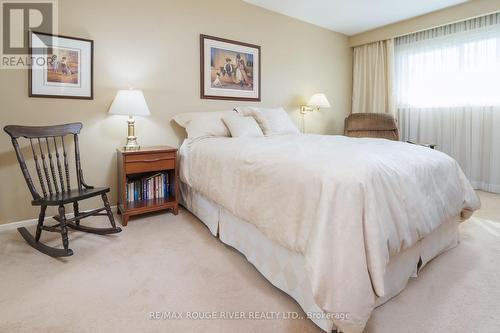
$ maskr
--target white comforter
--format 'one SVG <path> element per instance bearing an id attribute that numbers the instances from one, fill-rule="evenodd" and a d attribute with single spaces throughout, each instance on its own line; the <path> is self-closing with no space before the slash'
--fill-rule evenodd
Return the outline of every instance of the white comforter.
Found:
<path id="1" fill-rule="evenodd" d="M 384 273 L 390 257 L 411 246 L 433 231 L 447 219 L 479 209 L 480 202 L 455 160 L 444 154 L 421 146 L 381 139 L 359 139 L 340 136 L 305 135 L 287 135 L 261 138 L 209 138 L 185 143 L 181 150 L 181 180 L 228 210 L 236 216 L 253 224 L 269 238 L 291 250 L 304 254 L 316 304 L 329 313 L 348 313 L 348 320 L 334 320 L 335 324 L 346 333 L 361 332 L 370 316 L 377 296 L 384 297 Z"/>

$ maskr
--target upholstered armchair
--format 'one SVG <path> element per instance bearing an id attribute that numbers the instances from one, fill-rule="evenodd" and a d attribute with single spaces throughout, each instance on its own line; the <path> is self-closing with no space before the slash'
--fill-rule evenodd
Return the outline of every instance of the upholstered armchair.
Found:
<path id="1" fill-rule="evenodd" d="M 344 135 L 352 137 L 363 137 L 384 138 L 392 140 L 399 140 L 399 132 L 395 118 L 391 114 L 373 113 L 356 113 L 348 116 L 345 120 L 345 124 Z"/>

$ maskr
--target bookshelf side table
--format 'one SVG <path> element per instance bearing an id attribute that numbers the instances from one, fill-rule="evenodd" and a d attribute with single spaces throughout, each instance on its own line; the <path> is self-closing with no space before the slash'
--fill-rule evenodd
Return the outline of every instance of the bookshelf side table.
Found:
<path id="1" fill-rule="evenodd" d="M 171 210 L 176 216 L 178 213 L 178 197 L 179 199 L 177 164 L 177 149 L 169 146 L 159 146 L 155 147 L 142 147 L 137 150 L 129 151 L 121 148 L 117 150 L 118 184 L 118 212 L 122 217 L 122 225 L 127 226 L 129 217 L 161 210 Z M 164 182 L 161 186 L 160 181 L 152 183 L 145 181 L 155 177 L 164 177 Z M 129 184 L 135 182 L 140 185 L 131 188 Z M 149 187 L 144 187 L 145 182 Z"/>

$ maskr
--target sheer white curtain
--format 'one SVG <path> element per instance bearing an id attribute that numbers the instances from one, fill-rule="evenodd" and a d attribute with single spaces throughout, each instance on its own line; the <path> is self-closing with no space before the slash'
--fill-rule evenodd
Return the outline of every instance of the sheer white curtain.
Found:
<path id="1" fill-rule="evenodd" d="M 402 139 L 417 142 L 438 144 L 438 149 L 448 154 L 457 160 L 475 188 L 500 193 L 500 13 L 445 26 L 395 39 L 395 64 L 394 91 L 401 135 Z"/>
<path id="2" fill-rule="evenodd" d="M 353 85 L 352 108 L 352 113 L 395 113 L 394 102 L 392 94 L 393 63 L 394 47 L 393 40 L 386 40 L 360 46 L 354 48 L 353 59 Z"/>

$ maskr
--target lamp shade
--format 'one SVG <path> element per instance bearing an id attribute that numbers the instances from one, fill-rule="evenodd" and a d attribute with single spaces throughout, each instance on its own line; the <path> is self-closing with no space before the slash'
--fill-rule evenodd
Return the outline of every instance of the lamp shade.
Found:
<path id="1" fill-rule="evenodd" d="M 109 110 L 110 114 L 137 116 L 149 116 L 150 112 L 144 96 L 142 90 L 119 90 L 116 95 Z"/>
<path id="2" fill-rule="evenodd" d="M 330 104 L 328 100 L 324 94 L 322 93 L 316 93 L 318 94 L 314 94 L 310 99 L 307 104 L 307 106 L 312 107 L 318 107 L 329 108 L 330 106 Z"/>

